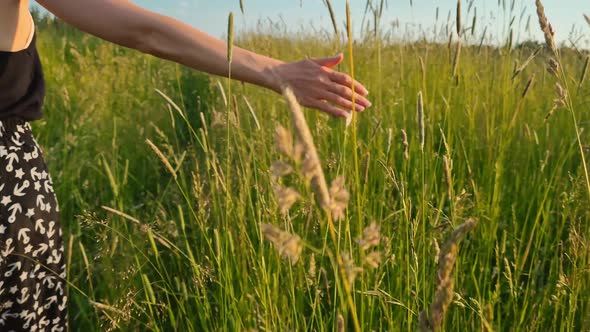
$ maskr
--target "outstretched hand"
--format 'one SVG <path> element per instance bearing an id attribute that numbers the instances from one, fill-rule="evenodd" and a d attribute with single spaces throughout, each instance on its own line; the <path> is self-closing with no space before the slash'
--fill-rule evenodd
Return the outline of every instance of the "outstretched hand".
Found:
<path id="1" fill-rule="evenodd" d="M 316 109 L 338 117 L 346 117 L 353 108 L 352 99 L 352 93 L 353 79 L 348 75 L 331 69 L 339 64 L 343 59 L 343 54 L 326 58 L 307 59 L 302 61 L 289 63 L 282 63 L 275 66 L 273 73 L 277 80 L 277 86 L 279 91 L 287 85 L 292 89 L 299 102 L 304 106 Z M 354 111 L 361 112 L 371 106 L 371 102 L 365 97 L 368 93 L 367 89 L 359 82 L 354 81 L 355 99 Z"/>

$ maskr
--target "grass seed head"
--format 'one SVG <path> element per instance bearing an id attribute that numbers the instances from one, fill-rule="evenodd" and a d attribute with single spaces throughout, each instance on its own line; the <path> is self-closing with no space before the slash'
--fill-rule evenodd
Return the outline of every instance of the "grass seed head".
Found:
<path id="1" fill-rule="evenodd" d="M 356 266 L 353 260 L 348 253 L 341 253 L 341 257 L 343 264 L 347 280 L 348 280 L 349 285 L 352 285 L 358 274 L 363 272 L 364 270 L 360 267 Z"/>
<path id="2" fill-rule="evenodd" d="M 364 256 L 364 264 L 374 269 L 378 268 L 380 265 L 382 261 L 382 255 L 380 251 L 374 251 Z"/>
<path id="3" fill-rule="evenodd" d="M 443 155 L 443 164 L 444 178 L 447 185 L 448 195 L 449 199 L 451 200 L 453 199 L 452 194 L 452 172 L 451 174 L 452 168 L 452 161 L 447 155 Z"/>
<path id="4" fill-rule="evenodd" d="M 273 184 L 273 189 L 278 202 L 279 208 L 282 215 L 287 215 L 288 212 L 293 205 L 300 198 L 300 194 L 294 189 L 289 187 L 284 187 L 277 184 Z"/>
<path id="5" fill-rule="evenodd" d="M 291 117 L 293 125 L 296 131 L 297 138 L 302 144 L 305 155 L 304 163 L 308 163 L 307 167 L 310 171 L 312 185 L 320 206 L 323 210 L 329 210 L 330 206 L 330 197 L 329 192 L 318 154 L 310 131 L 300 106 L 295 96 L 290 88 L 286 88 L 283 92 L 291 113 Z"/>
<path id="6" fill-rule="evenodd" d="M 337 327 L 336 331 L 339 332 L 344 332 L 345 330 L 345 322 L 343 317 L 342 314 L 338 313 L 337 318 Z"/>
<path id="7" fill-rule="evenodd" d="M 536 0 L 537 15 L 539 20 L 540 27 L 544 34 L 546 45 L 552 52 L 556 53 L 555 43 L 554 38 L 554 31 L 545 14 L 544 7 L 540 0 Z"/>
<path id="8" fill-rule="evenodd" d="M 349 202 L 350 196 L 349 192 L 346 190 L 345 185 L 344 177 L 340 176 L 332 181 L 330 189 L 329 189 L 331 201 L 331 211 L 333 219 L 337 221 L 342 220 L 345 216 L 344 212 L 347 207 Z"/>
<path id="9" fill-rule="evenodd" d="M 558 81 L 555 85 L 555 90 L 557 95 L 560 99 L 565 100 L 567 97 L 567 90 L 564 89 Z"/>
<path id="10" fill-rule="evenodd" d="M 273 244 L 283 259 L 288 259 L 292 265 L 295 265 L 299 259 L 302 251 L 301 239 L 298 235 L 289 233 L 271 224 L 261 224 L 260 227 L 262 233 L 265 239 Z"/>
<path id="11" fill-rule="evenodd" d="M 420 314 L 419 327 L 422 331 L 435 331 L 439 329 L 449 306 L 453 299 L 454 289 L 454 281 L 452 273 L 457 256 L 459 244 L 465 235 L 470 231 L 474 229 L 477 224 L 476 220 L 471 218 L 455 229 L 443 247 L 440 252 L 438 265 L 439 265 L 436 278 L 436 290 L 433 301 L 430 306 L 427 315 L 424 311 Z"/>
<path id="12" fill-rule="evenodd" d="M 424 113 L 424 109 L 422 92 L 421 91 L 418 93 L 417 104 L 417 120 L 419 132 L 420 146 L 420 148 L 422 152 L 424 151 L 425 141 L 425 132 Z"/>
<path id="13" fill-rule="evenodd" d="M 156 154 L 165 166 L 175 179 L 176 179 L 177 175 L 176 172 L 168 160 L 158 147 L 154 144 L 148 139 L 145 140 L 150 147 Z"/>
<path id="14" fill-rule="evenodd" d="M 271 166 L 271 176 L 272 176 L 274 180 L 276 180 L 281 177 L 285 176 L 291 173 L 293 170 L 292 166 L 290 164 L 280 161 L 275 161 Z"/>
<path id="15" fill-rule="evenodd" d="M 554 58 L 550 58 L 548 61 L 548 64 L 547 71 L 553 75 L 557 76 L 559 72 L 560 67 L 559 64 Z"/>
<path id="16" fill-rule="evenodd" d="M 275 132 L 275 147 L 279 153 L 287 157 L 291 158 L 293 154 L 293 137 L 290 131 L 279 124 L 276 125 Z"/>
<path id="17" fill-rule="evenodd" d="M 367 250 L 380 244 L 381 237 L 380 232 L 380 227 L 377 223 L 373 222 L 363 230 L 363 235 L 361 239 L 357 239 L 357 244 L 358 243 L 362 250 Z"/>
<path id="18" fill-rule="evenodd" d="M 404 157 L 407 161 L 409 158 L 409 146 L 407 134 L 405 130 L 403 128 L 401 131 L 402 144 L 403 148 Z"/>

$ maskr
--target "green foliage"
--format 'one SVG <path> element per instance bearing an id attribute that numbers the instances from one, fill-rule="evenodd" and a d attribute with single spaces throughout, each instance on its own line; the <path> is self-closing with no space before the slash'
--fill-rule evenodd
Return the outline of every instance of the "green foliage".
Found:
<path id="1" fill-rule="evenodd" d="M 352 328 L 351 314 L 337 293 L 335 271 L 323 254 L 328 234 L 319 226 L 322 214 L 310 200 L 299 201 L 285 218 L 279 212 L 268 170 L 279 154 L 273 149 L 275 124 L 289 125 L 287 108 L 279 95 L 251 86 L 232 83 L 231 109 L 224 104 L 216 79 L 78 33 L 50 19 L 41 24 L 39 41 L 48 87 L 44 119 L 33 124 L 54 179 L 67 237 L 69 266 L 70 319 L 73 330 L 169 331 L 248 330 L 333 330 L 339 313 Z M 433 300 L 437 268 L 434 241 L 442 244 L 453 228 L 472 216 L 480 221 L 478 227 L 464 242 L 455 267 L 455 295 L 442 326 L 449 331 L 481 330 L 578 331 L 590 329 L 590 218 L 584 176 L 571 117 L 563 107 L 544 120 L 555 100 L 555 78 L 546 71 L 546 55 L 540 54 L 514 78 L 515 60 L 522 64 L 536 48 L 530 45 L 510 50 L 464 45 L 456 77 L 451 77 L 454 47 L 432 43 L 395 43 L 377 35 L 355 43 L 355 76 L 368 87 L 374 106 L 357 117 L 357 147 L 350 145 L 350 133 L 343 123 L 310 110 L 306 113 L 328 180 L 343 175 L 352 198 L 343 221 L 336 224 L 342 252 L 352 252 L 363 226 L 375 221 L 380 225 L 382 262 L 377 269 L 366 269 L 355 281 L 353 296 L 362 330 L 414 331 L 420 314 Z M 235 38 L 237 45 L 287 60 L 332 54 L 344 46 L 323 37 L 249 34 Z M 315 270 L 310 267 L 312 252 L 306 249 L 293 267 L 264 242 L 259 230 L 260 223 L 273 224 L 293 232 L 320 251 L 314 254 Z M 572 51 L 563 53 L 562 66 L 572 83 L 569 93 L 581 127 L 588 125 L 589 82 L 576 87 L 585 59 Z M 420 148 L 416 109 L 418 91 L 423 95 L 426 138 L 423 153 Z M 231 146 L 231 200 L 226 193 L 226 145 Z M 150 138 L 176 171 L 175 179 L 145 140 Z M 355 185 L 352 148 L 358 148 L 361 184 Z M 452 161 L 451 181 L 445 180 L 443 155 Z M 402 128 L 408 133 L 409 149 L 406 160 L 400 136 Z M 243 97 L 247 98 L 261 125 L 259 131 Z M 521 96 L 531 75 L 537 76 L 527 95 Z M 154 91 L 160 90 L 178 105 L 177 109 Z M 101 209 L 103 205 L 122 212 L 134 218 Z M 230 136 L 225 119 L 229 109 Z M 583 131 L 582 142 L 588 142 L 588 132 Z"/>

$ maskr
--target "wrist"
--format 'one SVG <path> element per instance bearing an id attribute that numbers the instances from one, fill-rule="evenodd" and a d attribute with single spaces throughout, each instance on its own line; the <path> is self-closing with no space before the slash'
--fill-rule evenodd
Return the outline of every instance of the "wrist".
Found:
<path id="1" fill-rule="evenodd" d="M 263 87 L 267 88 L 281 94 L 283 86 L 283 81 L 281 77 L 279 69 L 284 63 L 282 61 L 270 58 L 269 57 L 267 63 L 261 73 L 262 77 Z"/>

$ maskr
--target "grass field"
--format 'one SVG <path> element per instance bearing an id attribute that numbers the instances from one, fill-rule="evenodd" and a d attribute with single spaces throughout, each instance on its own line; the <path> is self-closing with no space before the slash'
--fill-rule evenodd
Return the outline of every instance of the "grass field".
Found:
<path id="1" fill-rule="evenodd" d="M 583 157 L 588 149 L 590 82 L 586 79 L 589 51 L 562 48 L 558 58 L 542 44 L 487 46 L 465 26 L 459 39 L 453 23 L 448 21 L 449 43 L 427 39 L 402 41 L 387 31 L 367 31 L 353 46 L 354 76 L 368 87 L 374 107 L 355 117 L 351 126 L 311 110 L 304 111 L 329 186 L 341 175 L 345 189 L 336 182 L 329 196 L 340 199 L 338 208 L 321 207 L 317 198 L 318 165 L 285 156 L 294 150 L 284 142 L 301 129 L 292 125 L 290 108 L 281 96 L 259 88 L 212 77 L 85 36 L 55 21 L 40 21 L 40 46 L 48 88 L 43 120 L 34 123 L 34 130 L 53 176 L 66 232 L 71 326 L 73 330 L 170 331 L 355 331 L 415 331 L 418 327 L 458 331 L 590 331 L 590 195 Z M 271 27 L 235 36 L 240 46 L 286 60 L 344 52 L 351 59 L 344 31 L 339 42 L 332 34 L 290 33 Z M 452 233 L 464 223 L 477 224 L 469 234 Z M 555 75 L 546 70 L 551 57 L 560 63 Z M 279 143 L 275 142 L 278 124 L 286 128 Z M 351 74 L 349 61 L 338 69 Z M 465 234 L 460 249 L 452 244 Z M 344 208 L 342 220 L 331 217 Z"/>

